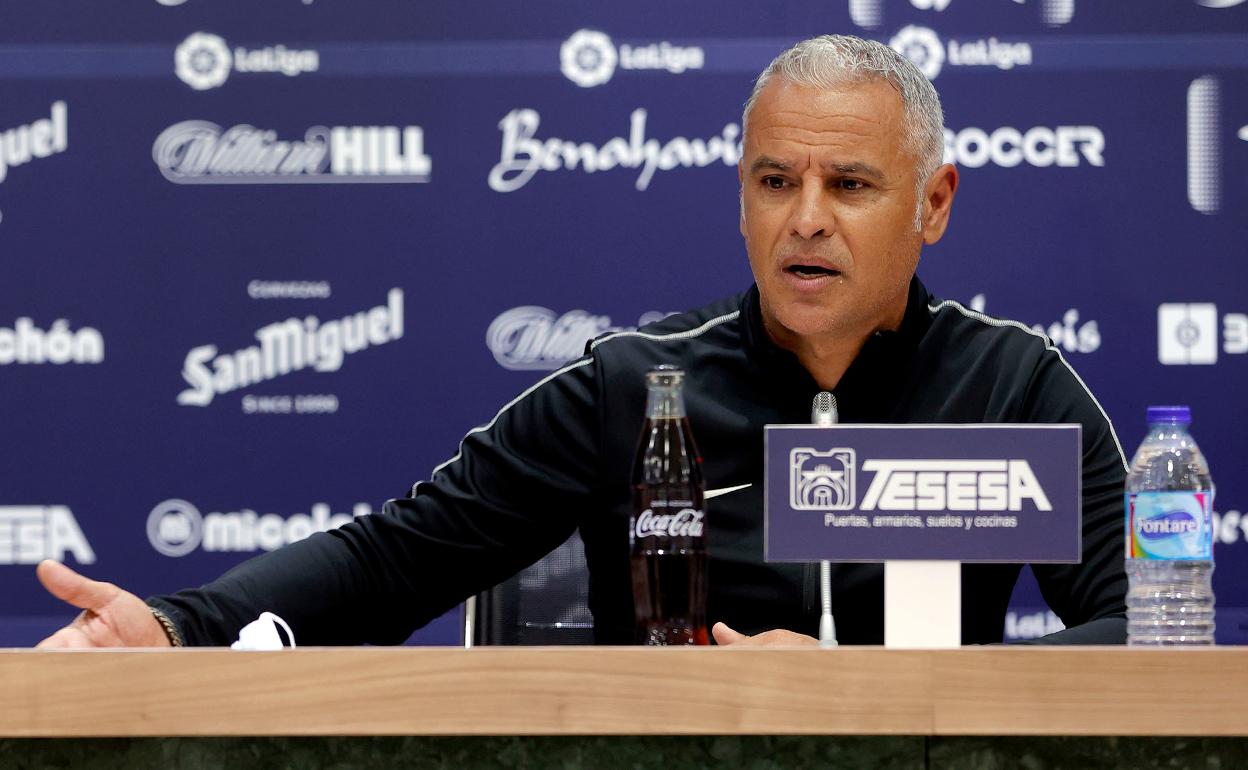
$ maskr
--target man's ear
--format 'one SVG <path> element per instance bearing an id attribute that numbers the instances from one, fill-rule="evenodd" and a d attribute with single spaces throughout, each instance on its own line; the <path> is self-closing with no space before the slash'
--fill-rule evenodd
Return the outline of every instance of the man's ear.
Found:
<path id="1" fill-rule="evenodd" d="M 943 164 L 933 173 L 925 186 L 921 218 L 921 233 L 925 244 L 932 245 L 939 241 L 947 228 L 952 205 L 958 184 L 959 176 L 956 166 L 949 164 Z"/>

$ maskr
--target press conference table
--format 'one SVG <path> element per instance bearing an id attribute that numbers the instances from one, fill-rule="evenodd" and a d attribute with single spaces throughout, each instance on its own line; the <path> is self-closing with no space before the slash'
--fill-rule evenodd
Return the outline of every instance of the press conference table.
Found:
<path id="1" fill-rule="evenodd" d="M 576 648 L 305 648 L 275 652 L 242 652 L 220 649 L 93 651 L 0 650 L 0 735 L 8 737 L 168 736 L 469 735 L 1125 735 L 1242 736 L 1248 734 L 1248 648 L 1161 650 L 1110 648 L 979 647 L 948 650 L 667 648 Z M 1147 704 L 1161 692 L 1168 719 Z"/>

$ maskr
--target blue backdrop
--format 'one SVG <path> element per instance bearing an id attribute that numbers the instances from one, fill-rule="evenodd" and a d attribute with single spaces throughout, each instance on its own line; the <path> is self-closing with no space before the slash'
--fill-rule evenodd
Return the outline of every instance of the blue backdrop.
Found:
<path id="1" fill-rule="evenodd" d="M 740 109 L 755 73 L 792 41 L 834 31 L 878 38 L 914 57 L 943 95 L 949 157 L 963 170 L 950 233 L 924 255 L 919 273 L 935 293 L 1044 329 L 1099 396 L 1130 452 L 1142 437 L 1146 404 L 1188 402 L 1217 483 L 1218 639 L 1248 640 L 1248 485 L 1236 470 L 1248 455 L 1248 410 L 1238 388 L 1248 366 L 1248 298 L 1244 298 L 1248 192 L 1248 4 L 1241 0 L 1135 0 L 1130 6 L 1086 0 L 882 0 L 594 4 L 288 0 L 264 2 L 50 0 L 0 5 L 0 478 L 0 645 L 29 645 L 73 615 L 38 588 L 31 564 L 50 556 L 146 595 L 206 581 L 244 558 L 379 507 L 453 453 L 462 434 L 598 334 L 739 291 L 751 281 L 736 221 Z M 1011 636 L 1040 634 L 1051 622 L 1033 585 L 1021 585 L 1006 630 Z M 458 624 L 449 616 L 416 636 L 420 642 L 457 643 Z"/>

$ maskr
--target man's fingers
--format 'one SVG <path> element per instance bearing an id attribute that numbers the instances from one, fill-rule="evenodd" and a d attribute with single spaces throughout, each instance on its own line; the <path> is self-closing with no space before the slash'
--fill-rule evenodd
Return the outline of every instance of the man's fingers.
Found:
<path id="1" fill-rule="evenodd" d="M 118 594 L 119 590 L 115 585 L 92 580 L 81 575 L 61 563 L 46 559 L 38 564 L 36 571 L 38 578 L 47 591 L 57 598 L 81 609 L 97 610 L 103 608 Z"/>
<path id="2" fill-rule="evenodd" d="M 712 634 L 718 644 L 723 645 L 735 644 L 739 646 L 778 647 L 810 646 L 819 644 L 817 640 L 809 636 L 781 629 L 770 630 L 752 636 L 740 633 L 732 629 L 720 621 L 712 627 Z"/>
<path id="3" fill-rule="evenodd" d="M 712 634 L 717 644 L 722 645 L 732 644 L 749 638 L 748 636 L 740 633 L 732 629 L 722 622 L 716 622 L 712 628 Z"/>
<path id="4" fill-rule="evenodd" d="M 80 629 L 67 627 L 59 630 L 36 645 L 35 649 L 52 649 L 85 648 L 93 646 Z"/>

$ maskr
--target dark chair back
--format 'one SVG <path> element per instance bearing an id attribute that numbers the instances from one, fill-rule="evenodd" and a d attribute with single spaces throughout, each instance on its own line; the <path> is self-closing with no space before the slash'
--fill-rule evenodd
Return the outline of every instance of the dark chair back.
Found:
<path id="1" fill-rule="evenodd" d="M 588 606 L 588 578 L 583 545 L 579 533 L 574 533 L 570 539 L 542 559 L 506 581 L 475 597 L 475 614 L 471 605 L 467 610 L 476 616 L 466 624 L 465 634 L 472 634 L 472 645 L 576 645 L 593 643 L 593 622 Z"/>

